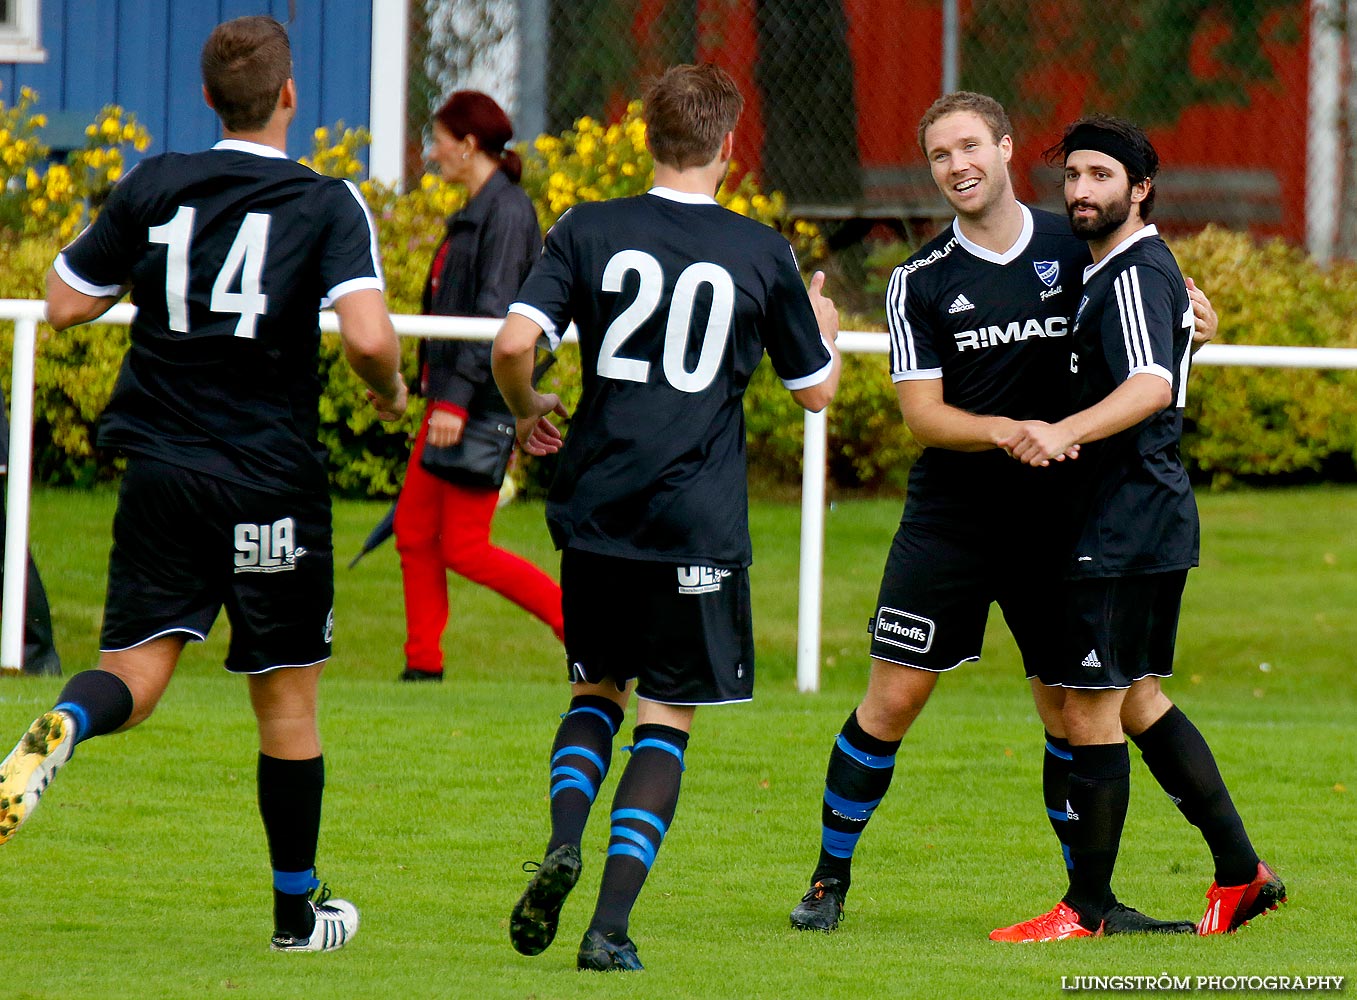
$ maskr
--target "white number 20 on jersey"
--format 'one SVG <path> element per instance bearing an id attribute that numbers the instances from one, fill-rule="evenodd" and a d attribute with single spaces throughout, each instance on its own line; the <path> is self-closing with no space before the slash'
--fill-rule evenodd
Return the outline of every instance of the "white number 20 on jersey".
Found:
<path id="1" fill-rule="evenodd" d="M 270 215 L 254 212 L 246 214 L 213 285 L 209 308 L 214 312 L 239 314 L 234 336 L 254 339 L 258 318 L 267 311 L 268 298 L 261 290 L 261 281 L 267 250 Z M 196 211 L 192 206 L 180 206 L 170 222 L 148 229 L 149 242 L 167 245 L 166 278 L 166 297 L 169 329 L 180 334 L 189 332 L 188 305 L 189 257 Z M 229 290 L 239 280 L 239 291 Z"/>
<path id="2" fill-rule="evenodd" d="M 728 271 L 712 262 L 693 262 L 678 276 L 670 300 L 663 348 L 663 370 L 666 381 L 678 390 L 695 394 L 707 388 L 717 375 L 729 336 L 735 303 L 734 281 Z M 608 325 L 600 349 L 596 370 L 601 377 L 645 383 L 649 380 L 650 362 L 620 355 L 623 345 L 658 308 L 665 284 L 662 266 L 656 258 L 640 250 L 628 249 L 615 254 L 606 265 L 602 280 L 603 292 L 622 292 L 625 274 L 635 271 L 640 280 L 636 298 Z M 690 372 L 685 365 L 697 293 L 704 284 L 711 288 L 712 299 L 697 365 Z"/>

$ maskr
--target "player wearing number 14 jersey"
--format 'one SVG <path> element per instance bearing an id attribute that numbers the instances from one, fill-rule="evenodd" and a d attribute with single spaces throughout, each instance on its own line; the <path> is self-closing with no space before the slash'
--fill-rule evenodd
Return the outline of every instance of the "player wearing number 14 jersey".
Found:
<path id="1" fill-rule="evenodd" d="M 247 675 L 259 732 L 258 797 L 273 870 L 274 950 L 327 952 L 343 945 L 357 929 L 358 911 L 346 901 L 330 899 L 314 876 L 324 774 L 315 710 L 318 677 L 330 653 L 333 595 L 330 507 L 318 438 L 318 311 L 327 299 L 338 313 L 345 352 L 381 419 L 394 419 L 406 408 L 398 347 L 385 306 L 374 228 L 354 189 L 287 159 L 284 149 L 297 98 L 286 29 L 270 17 L 245 17 L 218 26 L 202 49 L 203 92 L 222 121 L 224 140 L 208 152 L 153 157 L 122 178 L 95 223 L 59 256 L 48 278 L 48 317 L 57 330 L 100 317 L 129 287 L 138 310 L 125 359 L 102 423 L 99 442 L 129 456 L 116 510 L 98 668 L 73 676 L 52 711 L 38 718 L 0 768 L 0 844 L 28 819 L 50 780 L 83 740 L 135 726 L 149 716 L 166 688 L 186 641 L 204 639 L 223 606 L 232 627 L 226 669 Z M 152 793 L 126 768 L 126 785 L 138 799 Z"/>
<path id="2" fill-rule="evenodd" d="M 633 687 L 640 700 L 632 752 L 613 801 L 609 847 L 597 906 L 577 956 L 580 969 L 640 969 L 628 932 L 629 913 L 674 814 L 694 707 L 750 699 L 754 666 L 747 569 L 751 559 L 747 514 L 743 393 L 764 352 L 798 404 L 816 411 L 828 404 L 838 382 L 837 316 L 815 277 L 808 297 L 788 243 L 773 230 L 721 208 L 712 197 L 726 175 L 741 98 L 727 74 L 709 65 L 673 67 L 652 86 L 645 99 L 646 137 L 656 162 L 655 187 L 643 196 L 575 207 L 558 222 L 495 343 L 495 376 L 519 423 L 520 441 L 533 454 L 555 451 L 561 437 L 546 415 L 564 412 L 556 398 L 534 392 L 530 380 L 533 345 L 543 332 L 555 343 L 572 320 L 579 330 L 583 386 L 548 499 L 547 520 L 561 554 L 565 640 L 573 697 L 552 747 L 550 786 L 552 827 L 544 860 L 511 914 L 510 940 L 523 954 L 538 954 L 553 940 L 562 903 L 580 875 L 579 843 L 589 811 L 609 766 L 612 744 Z"/>

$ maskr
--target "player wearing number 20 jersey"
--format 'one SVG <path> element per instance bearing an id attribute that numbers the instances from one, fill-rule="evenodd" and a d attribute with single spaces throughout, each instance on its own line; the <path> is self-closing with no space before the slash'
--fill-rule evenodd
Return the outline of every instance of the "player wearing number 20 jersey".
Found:
<path id="1" fill-rule="evenodd" d="M 749 565 L 743 393 L 765 350 L 789 390 L 815 385 L 828 377 L 832 357 L 822 340 L 789 244 L 772 229 L 726 210 L 709 197 L 656 188 L 642 196 L 573 207 L 548 234 L 544 252 L 510 309 L 534 321 L 556 342 L 572 320 L 580 329 L 583 391 L 548 500 L 548 520 L 556 546 L 615 557 L 738 568 Z"/>
<path id="2" fill-rule="evenodd" d="M 326 489 L 324 454 L 317 443 L 319 311 L 323 303 L 358 289 L 383 288 L 375 231 L 362 200 L 352 184 L 318 174 L 272 147 L 228 138 L 205 152 L 156 156 L 137 166 L 114 190 L 95 223 L 57 258 L 56 271 L 72 288 L 93 296 L 116 295 L 129 284 L 138 313 L 131 330 L 131 345 L 100 425 L 100 444 L 272 492 L 311 492 Z"/>
<path id="3" fill-rule="evenodd" d="M 720 207 L 712 196 L 728 173 L 742 97 L 728 73 L 709 64 L 671 66 L 644 95 L 646 141 L 655 161 L 655 186 L 643 196 L 577 206 L 558 221 L 495 342 L 495 378 L 517 420 L 519 440 L 532 454 L 554 453 L 562 438 L 546 415 L 564 412 L 558 398 L 535 391 L 529 378 L 534 345 L 544 332 L 554 345 L 572 320 L 579 329 L 582 389 L 548 501 L 547 520 L 561 555 L 562 610 L 572 696 L 551 750 L 551 832 L 544 858 L 510 915 L 510 941 L 521 954 L 537 955 L 553 941 L 564 898 L 580 877 L 581 839 L 633 689 L 640 700 L 630 758 L 613 797 L 609 845 L 595 910 L 576 959 L 583 970 L 639 970 L 642 966 L 627 932 L 630 912 L 674 816 L 692 720 L 698 705 L 746 701 L 753 695 L 754 655 L 747 567 L 751 559 L 747 512 L 743 394 L 764 352 L 798 404 L 817 411 L 829 403 L 838 384 L 837 315 L 820 291 L 824 275 L 814 276 L 808 295 L 787 242 L 777 232 Z"/>

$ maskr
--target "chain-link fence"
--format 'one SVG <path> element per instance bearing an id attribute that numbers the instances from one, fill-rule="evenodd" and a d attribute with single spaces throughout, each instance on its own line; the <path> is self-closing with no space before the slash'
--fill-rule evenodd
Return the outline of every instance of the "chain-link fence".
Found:
<path id="1" fill-rule="evenodd" d="M 1343 43 L 1348 23 L 1357 24 L 1357 0 L 865 0 L 501 0 L 515 13 L 516 68 L 501 75 L 522 132 L 566 129 L 577 116 L 615 116 L 649 76 L 671 62 L 710 59 L 730 70 L 747 98 L 746 112 L 737 135 L 737 161 L 787 196 L 796 214 L 816 219 L 935 223 L 947 214 L 915 143 L 917 119 L 945 88 L 977 89 L 1001 99 L 1014 118 L 1016 151 L 1012 171 L 1020 198 L 1058 208 L 1058 174 L 1042 164 L 1041 153 L 1068 121 L 1091 109 L 1121 114 L 1147 125 L 1164 161 L 1155 221 L 1182 230 L 1211 222 L 1308 243 L 1317 254 L 1357 247 L 1357 196 L 1342 196 L 1349 146 L 1344 129 L 1357 121 L 1343 97 L 1353 86 Z M 1344 226 L 1341 208 L 1350 200 L 1354 225 Z M 435 8 L 451 0 L 424 0 Z"/>

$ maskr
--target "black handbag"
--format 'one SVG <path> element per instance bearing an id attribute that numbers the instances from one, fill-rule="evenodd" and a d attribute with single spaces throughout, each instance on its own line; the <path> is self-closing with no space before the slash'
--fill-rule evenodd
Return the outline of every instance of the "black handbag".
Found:
<path id="1" fill-rule="evenodd" d="M 516 425 L 510 416 L 489 414 L 468 418 L 463 428 L 461 440 L 456 445 L 436 447 L 425 444 L 420 463 L 425 471 L 445 481 L 464 486 L 498 490 L 503 482 L 515 443 Z"/>
<path id="2" fill-rule="evenodd" d="M 467 417 L 460 442 L 453 446 L 432 447 L 426 441 L 420 464 L 425 471 L 445 481 L 465 486 L 498 490 L 503 482 L 516 440 L 516 425 L 512 417 L 506 414 L 478 414 Z M 557 360 L 547 347 L 544 336 L 539 338 L 538 349 L 543 355 L 534 366 L 531 379 L 535 387 L 542 376 Z"/>

